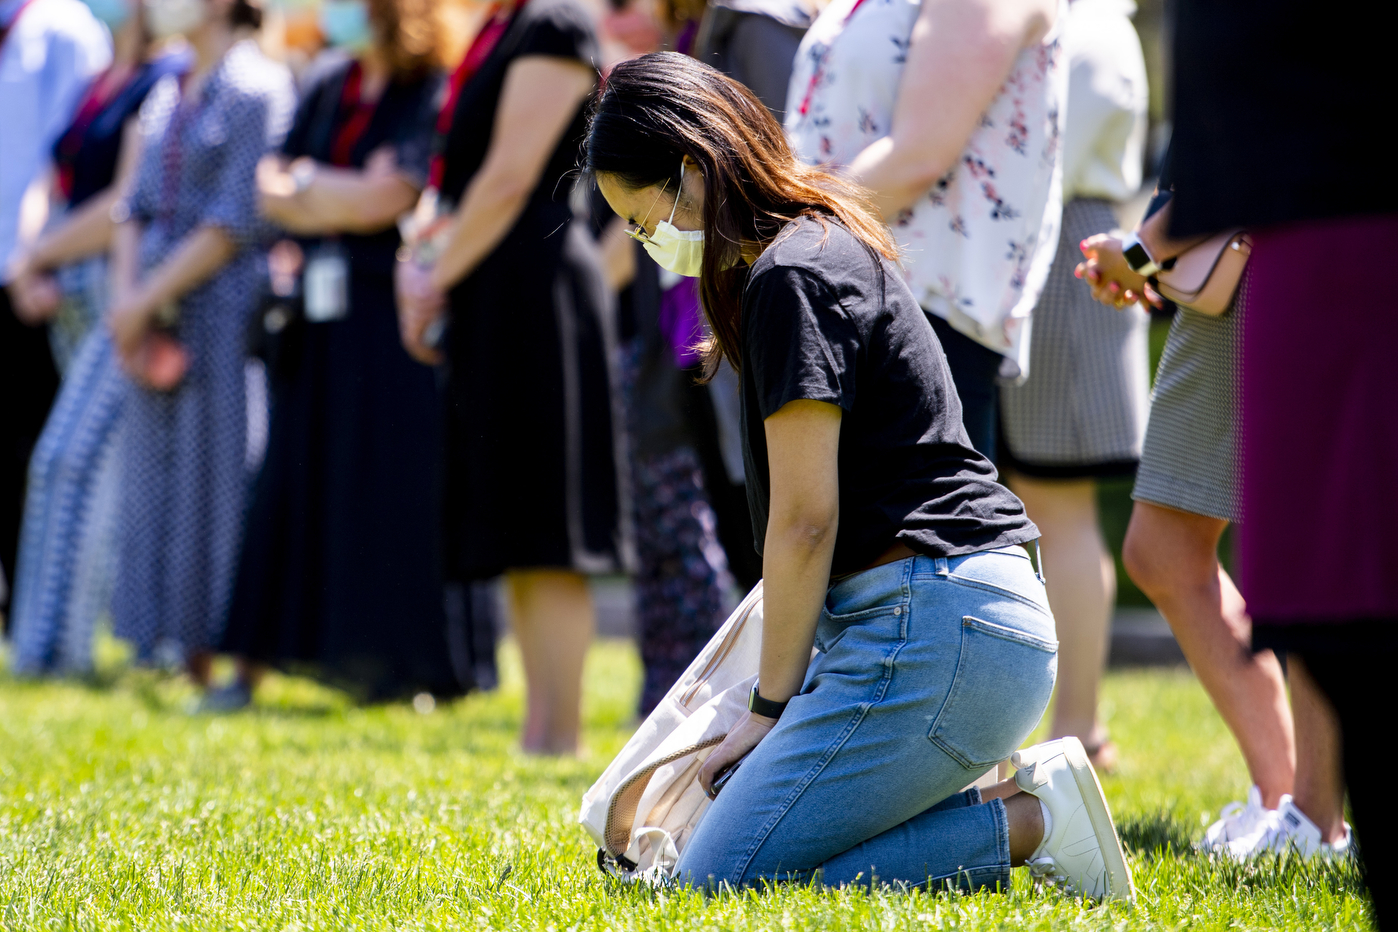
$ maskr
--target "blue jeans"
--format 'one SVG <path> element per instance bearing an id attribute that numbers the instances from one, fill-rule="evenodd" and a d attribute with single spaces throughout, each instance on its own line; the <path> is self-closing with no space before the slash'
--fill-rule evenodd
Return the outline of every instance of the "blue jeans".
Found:
<path id="1" fill-rule="evenodd" d="M 1022 547 L 949 558 L 911 557 L 843 579 L 830 589 L 816 632 L 817 655 L 803 686 L 773 730 L 748 757 L 700 822 L 679 860 L 677 878 L 697 886 L 747 886 L 766 880 L 818 880 L 830 885 L 886 883 L 1009 888 L 1010 866 L 1008 822 L 1002 800 L 982 804 L 978 790 L 959 791 L 1016 750 L 1035 728 L 1048 704 L 1057 669 L 1055 626 L 1043 587 Z"/>

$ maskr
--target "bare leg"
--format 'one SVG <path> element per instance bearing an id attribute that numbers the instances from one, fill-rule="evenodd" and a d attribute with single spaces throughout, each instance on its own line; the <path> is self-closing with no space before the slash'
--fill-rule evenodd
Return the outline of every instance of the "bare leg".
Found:
<path id="1" fill-rule="evenodd" d="M 1012 778 L 981 789 L 981 798 L 984 803 L 994 799 L 1001 799 L 1005 802 L 1010 839 L 1011 867 L 1022 866 L 1034 852 L 1042 840 L 1044 828 L 1042 812 L 1038 798 L 1021 790 Z"/>
<path id="2" fill-rule="evenodd" d="M 1022 866 L 1033 854 L 1043 839 L 1044 827 L 1042 809 L 1037 797 L 1023 792 L 1019 792 L 1006 798 L 1005 803 L 1010 840 L 1010 859 L 1012 867 Z"/>
<path id="3" fill-rule="evenodd" d="M 994 798 L 1006 799 L 1022 792 L 1012 778 L 1003 780 L 989 787 L 983 787 L 980 791 L 982 801 L 987 802 Z"/>
<path id="4" fill-rule="evenodd" d="M 189 655 L 186 660 L 188 674 L 195 684 L 201 689 L 207 690 L 210 684 L 213 659 L 213 653 L 207 650 L 201 650 Z"/>
<path id="5" fill-rule="evenodd" d="M 237 660 L 238 681 L 251 692 L 255 691 L 267 672 L 268 665 L 240 656 Z"/>
<path id="6" fill-rule="evenodd" d="M 1282 794 L 1292 792 L 1296 767 L 1296 749 L 1291 715 L 1280 665 L 1272 652 L 1251 652 L 1251 626 L 1242 597 L 1217 561 L 1217 544 L 1228 522 L 1136 501 L 1127 535 L 1123 555 L 1130 576 L 1166 617 L 1191 667 L 1237 740 L 1253 781 L 1259 786 L 1266 806 L 1275 809 Z"/>
<path id="7" fill-rule="evenodd" d="M 1291 688 L 1291 704 L 1294 717 L 1297 752 L 1294 803 L 1320 830 L 1324 841 L 1332 844 L 1344 838 L 1343 805 L 1345 787 L 1341 751 L 1341 741 L 1338 718 L 1329 702 L 1311 676 L 1300 655 L 1292 654 L 1288 658 L 1288 678 Z"/>
<path id="8" fill-rule="evenodd" d="M 560 569 L 510 570 L 506 575 L 515 635 L 520 647 L 527 687 L 527 713 L 521 744 L 527 752 L 546 754 L 575 754 L 578 747 L 583 662 L 595 627 L 594 608 L 585 578 L 580 574 Z"/>
<path id="9" fill-rule="evenodd" d="M 1100 748 L 1106 736 L 1097 718 L 1098 691 L 1107 653 L 1110 613 L 1115 600 L 1115 568 L 1100 531 L 1094 480 L 1043 480 L 1016 474 L 1010 477 L 1011 488 L 1024 502 L 1028 515 L 1043 534 L 1042 549 L 1048 598 L 1055 617 L 1059 641 L 1059 665 L 1051 737 L 1076 736 L 1089 748 Z"/>

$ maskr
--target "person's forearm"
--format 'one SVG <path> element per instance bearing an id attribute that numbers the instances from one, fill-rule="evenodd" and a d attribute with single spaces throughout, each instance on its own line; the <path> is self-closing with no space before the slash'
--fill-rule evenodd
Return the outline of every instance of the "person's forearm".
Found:
<path id="1" fill-rule="evenodd" d="M 37 270 L 52 269 L 108 250 L 111 245 L 114 226 L 111 220 L 112 208 L 120 198 L 120 192 L 114 184 L 90 198 L 69 214 L 62 224 L 55 229 L 40 236 L 30 252 L 30 263 Z"/>
<path id="2" fill-rule="evenodd" d="M 236 244 L 221 227 L 201 226 L 183 239 L 167 259 L 154 269 L 141 285 L 143 302 L 151 308 L 158 308 L 183 296 L 208 280 L 232 258 L 237 250 Z"/>
<path id="3" fill-rule="evenodd" d="M 870 191 L 874 203 L 887 223 L 892 223 L 900 212 L 912 206 L 941 177 L 949 170 L 955 159 L 955 154 L 946 162 L 930 159 L 926 152 L 910 151 L 911 147 L 901 144 L 892 136 L 885 136 L 866 147 L 850 164 L 846 172 L 847 176 Z"/>
<path id="4" fill-rule="evenodd" d="M 763 554 L 763 590 L 764 610 L 763 633 L 759 670 L 760 691 L 763 698 L 778 702 L 786 701 L 800 691 L 809 663 L 816 628 L 827 592 L 837 527 L 836 518 L 823 516 L 816 521 L 769 519 Z"/>
<path id="5" fill-rule="evenodd" d="M 139 245 L 143 230 L 142 224 L 133 220 L 116 225 L 113 235 L 109 263 L 109 279 L 112 292 L 112 303 L 119 303 L 136 287 Z"/>
<path id="6" fill-rule="evenodd" d="M 434 287 L 445 292 L 471 273 L 497 246 L 517 221 L 527 202 L 532 187 L 531 180 L 516 170 L 494 170 L 488 162 L 471 182 L 453 221 L 451 237 L 433 269 L 432 280 Z"/>
<path id="7" fill-rule="evenodd" d="M 290 232 L 306 235 L 321 235 L 331 233 L 374 233 L 391 226 L 399 215 L 412 208 L 418 192 L 407 180 L 399 176 L 367 177 L 363 172 L 318 166 L 312 181 L 305 189 L 289 197 L 265 199 L 269 217 Z"/>
<path id="8" fill-rule="evenodd" d="M 925 0 L 912 32 L 888 135 L 867 146 L 846 168 L 847 175 L 873 192 L 877 206 L 890 224 L 954 167 L 987 109 L 995 101 L 1022 50 L 1040 41 L 1052 22 L 1052 6 L 1028 0 L 1013 3 L 984 0 Z"/>

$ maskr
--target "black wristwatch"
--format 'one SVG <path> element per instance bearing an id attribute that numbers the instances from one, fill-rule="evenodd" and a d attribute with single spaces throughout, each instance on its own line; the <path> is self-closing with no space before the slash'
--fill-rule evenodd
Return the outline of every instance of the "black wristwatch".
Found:
<path id="1" fill-rule="evenodd" d="M 1151 278 L 1160 272 L 1161 268 L 1152 258 L 1135 233 L 1127 236 L 1122 242 L 1123 257 L 1130 268 L 1139 275 L 1146 278 Z"/>
<path id="2" fill-rule="evenodd" d="M 751 690 L 748 703 L 749 710 L 755 714 L 774 719 L 779 719 L 788 705 L 787 701 L 775 702 L 762 697 L 759 692 L 759 683 L 755 681 Z"/>

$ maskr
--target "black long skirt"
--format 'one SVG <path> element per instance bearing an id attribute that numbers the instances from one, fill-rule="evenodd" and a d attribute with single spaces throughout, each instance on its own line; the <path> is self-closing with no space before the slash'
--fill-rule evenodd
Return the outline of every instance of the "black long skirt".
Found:
<path id="1" fill-rule="evenodd" d="M 614 309 L 603 284 L 595 246 L 565 204 L 534 203 L 494 253 L 450 295 L 452 320 L 448 341 L 447 438 L 447 573 L 466 580 L 491 578 L 510 568 L 562 568 L 588 573 L 614 573 L 629 565 L 633 549 L 626 517 L 629 490 L 620 471 L 626 461 L 619 393 L 616 386 Z"/>
<path id="2" fill-rule="evenodd" d="M 451 660 L 444 612 L 440 549 L 442 429 L 440 396 L 432 370 L 413 361 L 401 347 L 390 275 L 354 269 L 350 280 L 351 311 L 341 322 L 302 324 L 273 372 L 273 404 L 267 455 L 255 490 L 232 608 L 222 648 L 342 687 L 363 701 L 386 701 L 423 691 L 446 697 L 465 692 Z"/>

